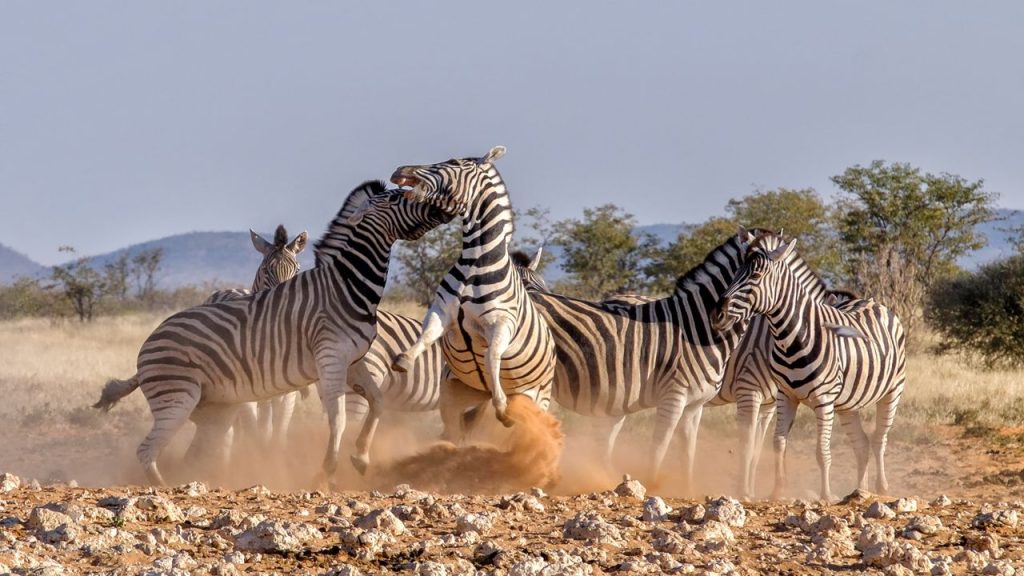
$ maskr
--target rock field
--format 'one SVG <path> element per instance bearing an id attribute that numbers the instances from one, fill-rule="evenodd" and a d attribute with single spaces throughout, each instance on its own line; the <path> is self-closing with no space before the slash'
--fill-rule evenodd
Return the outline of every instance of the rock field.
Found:
<path id="1" fill-rule="evenodd" d="M 272 492 L 260 486 L 235 491 L 212 489 L 198 482 L 166 489 L 132 487 L 87 489 L 71 485 L 44 486 L 5 473 L 0 476 L 0 574 L 302 574 L 358 575 L 376 574 L 552 576 L 616 573 L 661 574 L 805 574 L 837 572 L 883 574 L 1024 574 L 1024 501 L 984 502 L 940 497 L 930 500 L 881 497 L 857 491 L 836 505 L 797 500 L 742 502 L 724 496 L 690 500 L 652 496 L 637 480 L 625 481 L 614 490 L 570 496 L 549 496 L 539 489 L 500 495 L 438 495 L 402 485 L 387 492 Z"/>

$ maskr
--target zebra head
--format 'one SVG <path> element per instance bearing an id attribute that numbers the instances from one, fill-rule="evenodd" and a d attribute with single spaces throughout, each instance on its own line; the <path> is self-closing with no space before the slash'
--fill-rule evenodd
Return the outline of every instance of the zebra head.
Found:
<path id="1" fill-rule="evenodd" d="M 418 202 L 405 198 L 405 192 L 397 189 L 386 189 L 384 182 L 372 181 L 364 184 L 352 191 L 342 210 L 343 214 L 347 213 L 347 224 L 355 226 L 367 226 L 375 230 L 391 243 L 397 240 L 417 240 L 434 228 L 450 221 L 455 214 L 435 205 Z"/>
<path id="2" fill-rule="evenodd" d="M 532 258 L 522 251 L 515 251 L 510 254 L 513 264 L 516 268 L 525 287 L 529 290 L 546 293 L 550 291 L 543 277 L 538 271 L 539 266 L 543 250 L 541 246 Z"/>
<path id="3" fill-rule="evenodd" d="M 301 270 L 297 255 L 305 249 L 309 236 L 305 230 L 288 243 L 288 235 L 284 225 L 279 225 L 276 230 L 273 244 L 267 241 L 254 231 L 250 229 L 252 243 L 256 250 L 265 256 L 257 271 L 253 284 L 253 292 L 271 288 L 295 276 Z"/>
<path id="4" fill-rule="evenodd" d="M 794 253 L 796 239 L 786 242 L 780 235 L 767 233 L 758 235 L 748 248 L 746 258 L 729 287 L 723 295 L 713 321 L 714 328 L 721 331 L 728 330 L 736 321 L 746 321 L 756 314 L 767 313 L 779 298 L 781 292 L 782 268 L 789 265 L 789 260 Z"/>
<path id="5" fill-rule="evenodd" d="M 464 215 L 476 199 L 476 195 L 498 176 L 493 167 L 493 162 L 505 154 L 506 149 L 502 146 L 495 146 L 484 157 L 453 159 L 438 164 L 401 166 L 392 174 L 391 181 L 400 187 L 409 187 L 406 193 L 406 198 L 434 205 L 450 213 Z"/>

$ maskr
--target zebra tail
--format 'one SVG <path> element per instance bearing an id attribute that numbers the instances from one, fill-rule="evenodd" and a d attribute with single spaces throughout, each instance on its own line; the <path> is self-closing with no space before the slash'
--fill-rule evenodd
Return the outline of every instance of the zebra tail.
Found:
<path id="1" fill-rule="evenodd" d="M 112 379 L 107 382 L 102 392 L 101 397 L 97 403 L 92 407 L 107 412 L 119 401 L 139 387 L 138 373 L 125 380 Z"/>

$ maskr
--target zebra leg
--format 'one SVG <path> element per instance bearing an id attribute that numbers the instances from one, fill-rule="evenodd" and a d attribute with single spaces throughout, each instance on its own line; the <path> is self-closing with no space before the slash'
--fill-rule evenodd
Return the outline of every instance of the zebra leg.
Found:
<path id="1" fill-rule="evenodd" d="M 878 472 L 876 483 L 876 492 L 880 494 L 887 494 L 889 489 L 884 466 L 884 458 L 887 442 L 887 435 L 892 426 L 902 391 L 902 385 L 899 385 L 880 400 L 876 407 L 876 424 L 872 440 L 872 446 Z"/>
<path id="2" fill-rule="evenodd" d="M 273 421 L 272 436 L 275 449 L 278 453 L 283 453 L 287 450 L 290 424 L 295 408 L 299 393 L 294 391 L 282 395 L 272 400 L 273 410 Z"/>
<path id="3" fill-rule="evenodd" d="M 850 411 L 838 412 L 839 421 L 846 434 L 853 444 L 856 456 L 858 469 L 858 487 L 862 490 L 867 490 L 867 472 L 869 456 L 869 440 L 864 430 L 860 415 L 857 411 Z"/>
<path id="4" fill-rule="evenodd" d="M 796 410 L 798 405 L 796 401 L 780 393 L 776 399 L 776 407 L 777 417 L 775 434 L 773 440 L 773 448 L 775 456 L 775 486 L 772 493 L 772 498 L 777 499 L 781 498 L 787 484 L 786 456 L 787 438 L 795 419 Z"/>
<path id="5" fill-rule="evenodd" d="M 831 459 L 830 444 L 835 412 L 833 403 L 826 403 L 815 407 L 817 426 L 817 445 L 816 456 L 821 474 L 820 497 L 823 502 L 833 502 L 833 497 L 830 490 L 830 473 Z"/>
<path id="6" fill-rule="evenodd" d="M 137 449 L 137 458 L 143 466 L 149 482 L 155 485 L 162 486 L 166 485 L 157 465 L 158 458 L 173 436 L 186 421 L 199 403 L 201 396 L 201 387 L 195 381 L 180 380 L 176 381 L 161 381 L 150 385 L 144 381 L 141 387 L 148 401 L 154 420 L 152 428 Z"/>
<path id="7" fill-rule="evenodd" d="M 620 416 L 612 416 L 600 418 L 604 429 L 607 431 L 606 438 L 606 444 L 604 458 L 606 470 L 613 473 L 615 469 L 613 456 L 617 438 L 623 426 L 626 416 L 621 414 Z"/>
<path id="8" fill-rule="evenodd" d="M 650 481 L 655 488 L 660 483 L 660 469 L 678 423 L 683 413 L 683 399 L 673 394 L 658 404 L 656 410 L 656 420 L 654 434 L 654 447 L 649 471 Z"/>
<path id="9" fill-rule="evenodd" d="M 736 417 L 737 429 L 740 440 L 739 492 L 742 497 L 753 498 L 754 453 L 755 449 L 760 407 L 760 398 L 750 394 L 745 394 L 737 396 L 737 404 Z"/>
<path id="10" fill-rule="evenodd" d="M 754 497 L 756 484 L 757 469 L 768 430 L 775 413 L 774 406 L 765 407 L 761 406 L 759 409 L 759 414 L 757 422 L 757 436 L 752 456 L 750 468 L 749 488 L 751 497 Z"/>
<path id="11" fill-rule="evenodd" d="M 273 437 L 273 402 L 270 400 L 264 400 L 257 403 L 257 428 L 254 435 L 258 439 L 260 447 L 265 450 L 270 449 Z"/>
<path id="12" fill-rule="evenodd" d="M 685 463 L 686 491 L 691 494 L 695 493 L 694 470 L 698 432 L 703 409 L 703 403 L 699 402 L 695 402 L 684 408 L 682 422 L 683 444 L 685 451 Z"/>
<path id="13" fill-rule="evenodd" d="M 423 330 L 416 342 L 407 350 L 399 354 L 394 360 L 392 366 L 393 370 L 404 373 L 412 370 L 416 359 L 431 345 L 443 335 L 448 325 L 455 316 L 458 303 L 454 298 L 450 303 L 443 300 L 442 295 L 438 294 L 428 310 L 423 323 Z"/>
<path id="14" fill-rule="evenodd" d="M 491 398 L 498 420 L 506 427 L 511 427 L 514 423 L 507 415 L 507 397 L 501 383 L 500 377 L 502 356 L 508 348 L 514 332 L 514 327 L 508 322 L 498 322 L 489 326 L 488 332 L 485 336 L 489 343 L 486 360 L 486 364 L 491 392 Z"/>
<path id="15" fill-rule="evenodd" d="M 215 482 L 219 480 L 227 469 L 233 438 L 232 427 L 237 416 L 240 406 L 229 404 L 204 404 L 193 411 L 191 418 L 196 425 L 196 433 L 185 455 L 186 464 L 193 467 L 197 475 L 206 480 Z"/>
<path id="16" fill-rule="evenodd" d="M 317 352 L 318 378 L 322 386 L 322 401 L 327 414 L 330 432 L 327 448 L 322 467 L 322 474 L 331 490 L 337 489 L 336 473 L 342 438 L 346 423 L 345 403 L 347 387 L 347 374 L 351 361 L 351 354 L 344 350 L 338 350 L 338 345 L 325 344 L 323 348 Z"/>
<path id="17" fill-rule="evenodd" d="M 442 440 L 454 443 L 460 443 L 469 431 L 468 425 L 473 424 L 464 418 L 468 408 L 479 405 L 486 402 L 489 396 L 485 393 L 467 386 L 447 372 L 447 376 L 441 386 L 439 402 L 439 409 L 443 425 Z"/>
<path id="18" fill-rule="evenodd" d="M 384 376 L 377 374 L 370 375 L 366 374 L 367 380 L 362 384 L 357 384 L 351 387 L 357 393 L 348 395 L 348 399 L 360 398 L 365 403 L 367 410 L 358 436 L 355 444 L 356 452 L 349 458 L 352 464 L 361 476 L 365 474 L 370 462 L 369 453 L 380 419 L 380 409 L 382 400 L 380 384 Z M 345 406 L 354 405 L 350 400 Z M 350 378 L 354 371 L 350 370 Z"/>

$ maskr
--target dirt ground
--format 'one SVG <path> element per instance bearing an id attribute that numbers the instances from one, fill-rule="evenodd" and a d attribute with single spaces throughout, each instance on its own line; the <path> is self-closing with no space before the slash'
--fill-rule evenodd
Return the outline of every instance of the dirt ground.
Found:
<path id="1" fill-rule="evenodd" d="M 178 461 L 189 436 L 182 433 L 162 462 L 167 477 L 177 488 L 146 489 L 133 450 L 146 429 L 112 421 L 109 425 L 33 427 L 8 432 L 0 446 L 0 471 L 15 474 L 0 481 L 0 573 L 225 574 L 347 574 L 368 573 L 472 574 L 735 573 L 741 574 L 874 573 L 1024 573 L 1024 430 L 1008 429 L 981 433 L 956 426 L 934 426 L 925 434 L 891 441 L 887 461 L 892 495 L 859 494 L 845 503 L 816 502 L 818 475 L 811 434 L 795 429 L 790 450 L 791 487 L 784 501 L 735 502 L 735 442 L 728 426 L 705 426 L 698 444 L 696 488 L 689 494 L 681 478 L 681 454 L 670 452 L 665 474 L 655 487 L 644 475 L 648 436 L 643 425 L 625 430 L 616 453 L 616 471 L 604 470 L 584 419 L 568 419 L 558 482 L 540 489 L 511 478 L 497 491 L 481 484 L 454 494 L 421 490 L 445 485 L 430 468 L 412 468 L 415 478 L 387 476 L 394 462 L 428 448 L 437 432 L 429 416 L 401 416 L 386 423 L 374 453 L 376 469 L 369 479 L 360 477 L 343 460 L 337 493 L 313 485 L 325 441 L 325 424 L 315 411 L 304 411 L 288 454 L 271 455 L 252 448 L 241 450 L 228 476 L 209 484 L 186 484 L 190 474 Z M 833 455 L 833 493 L 853 492 L 853 454 L 840 435 L 835 435 Z M 772 456 L 767 446 L 759 468 L 759 495 L 771 490 Z M 650 483 L 645 496 L 620 485 L 624 471 Z M 464 470 L 478 470 L 481 463 L 463 462 Z M 526 450 L 506 442 L 505 450 Z"/>

